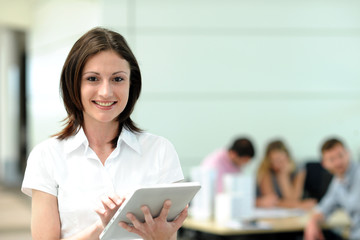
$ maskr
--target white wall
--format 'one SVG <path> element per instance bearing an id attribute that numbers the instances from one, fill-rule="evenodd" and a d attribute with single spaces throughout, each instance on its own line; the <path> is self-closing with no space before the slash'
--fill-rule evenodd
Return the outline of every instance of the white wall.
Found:
<path id="1" fill-rule="evenodd" d="M 29 97 L 28 109 L 29 115 L 29 149 L 32 149 L 33 146 L 59 131 L 62 127 L 62 121 L 66 116 L 62 101 L 59 94 L 59 86 L 61 70 L 68 53 L 75 42 L 80 36 L 90 29 L 100 24 L 101 17 L 100 13 L 102 8 L 99 1 L 89 0 L 76 1 L 66 0 L 39 1 L 41 2 L 33 10 L 32 26 L 28 38 L 29 53 L 28 64 L 28 79 L 29 83 L 28 87 Z"/>
<path id="2" fill-rule="evenodd" d="M 32 13 L 31 8 L 36 7 L 36 2 L 41 0 L 0 0 L 0 26 L 1 26 L 13 29 L 24 30 L 30 28 L 31 24 L 31 17 Z"/>
<path id="3" fill-rule="evenodd" d="M 268 140 L 278 136 L 283 137 L 288 143 L 297 161 L 318 157 L 319 144 L 327 136 L 337 134 L 344 138 L 354 155 L 360 155 L 360 69 L 358 65 L 360 58 L 360 1 L 316 0 L 312 1 L 264 0 L 196 0 L 169 1 L 165 0 L 113 0 L 89 1 L 43 1 L 35 12 L 30 41 L 31 135 L 32 146 L 60 129 L 60 121 L 64 115 L 62 104 L 58 96 L 58 83 L 62 65 L 71 46 L 79 36 L 92 27 L 100 24 L 119 31 L 127 38 L 138 59 L 143 75 L 143 92 L 134 114 L 134 119 L 142 128 L 170 139 L 177 148 L 186 176 L 190 167 L 199 164 L 205 155 L 219 147 L 226 146 L 237 134 L 251 135 L 255 142 L 259 159 Z"/>
<path id="4" fill-rule="evenodd" d="M 288 142 L 295 158 L 299 161 L 319 157 L 319 146 L 325 137 L 336 134 L 344 138 L 353 153 L 359 155 L 360 138 L 359 134 L 360 126 L 360 69 L 358 65 L 360 58 L 360 18 L 360 1 L 327 1 L 249 0 L 239 1 L 235 0 L 217 1 L 205 0 L 193 1 L 137 0 L 128 5 L 127 25 L 123 26 L 111 11 L 106 13 L 109 17 L 104 24 L 109 24 L 127 35 L 142 68 L 144 88 L 142 96 L 136 110 L 135 120 L 145 129 L 167 137 L 174 143 L 179 153 L 185 172 L 192 166 L 200 163 L 204 156 L 215 149 L 227 145 L 238 133 L 253 136 L 260 158 L 266 143 L 274 137 L 282 137 Z M 115 12 L 120 10 L 120 6 L 111 8 Z M 103 1 L 110 6 L 115 1 Z"/>

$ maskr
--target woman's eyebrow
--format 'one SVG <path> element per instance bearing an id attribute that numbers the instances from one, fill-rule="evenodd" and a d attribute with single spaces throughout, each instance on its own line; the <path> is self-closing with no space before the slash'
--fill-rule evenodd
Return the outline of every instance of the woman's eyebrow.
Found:
<path id="1" fill-rule="evenodd" d="M 118 71 L 116 72 L 115 72 L 111 75 L 117 75 L 115 74 L 122 73 L 128 75 L 128 72 L 122 71 Z"/>
<path id="2" fill-rule="evenodd" d="M 88 71 L 88 72 L 83 73 L 83 75 L 89 74 L 93 74 L 100 75 L 100 73 L 92 71 Z"/>
<path id="3" fill-rule="evenodd" d="M 83 73 L 83 75 L 89 74 L 93 74 L 100 75 L 100 73 L 92 71 L 88 71 L 88 72 Z M 128 75 L 128 72 L 124 71 L 119 71 L 115 72 L 111 75 L 115 75 L 121 73 L 122 73 L 126 75 Z"/>

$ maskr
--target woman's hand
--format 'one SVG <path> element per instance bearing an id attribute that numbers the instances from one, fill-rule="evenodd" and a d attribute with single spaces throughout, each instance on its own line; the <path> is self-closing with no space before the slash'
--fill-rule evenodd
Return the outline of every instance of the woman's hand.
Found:
<path id="1" fill-rule="evenodd" d="M 306 210 L 311 210 L 317 203 L 316 199 L 305 199 L 301 201 L 298 207 Z"/>
<path id="2" fill-rule="evenodd" d="M 278 176 L 284 177 L 288 178 L 292 172 L 292 166 L 290 162 L 288 161 L 284 161 L 280 167 L 279 166 L 278 172 Z"/>
<path id="3" fill-rule="evenodd" d="M 132 222 L 133 226 L 131 226 L 124 222 L 120 222 L 119 225 L 128 231 L 137 234 L 145 240 L 163 240 L 176 239 L 176 235 L 177 231 L 182 225 L 187 216 L 188 205 L 173 222 L 167 222 L 167 218 L 171 205 L 171 200 L 166 200 L 159 216 L 155 218 L 152 217 L 149 208 L 146 206 L 142 206 L 141 209 L 144 214 L 145 219 L 144 223 L 140 222 L 133 214 L 129 213 L 125 216 Z"/>
<path id="4" fill-rule="evenodd" d="M 100 217 L 102 226 L 105 227 L 109 222 L 118 209 L 122 204 L 124 202 L 125 198 L 122 198 L 115 194 L 114 194 L 110 196 L 103 196 L 101 199 L 101 203 L 102 201 L 103 208 L 99 208 L 95 210 L 96 212 Z"/>
<path id="5" fill-rule="evenodd" d="M 256 206 L 258 207 L 269 208 L 277 206 L 278 202 L 279 202 L 279 198 L 274 194 L 267 194 L 267 195 L 260 197 L 256 199 Z"/>

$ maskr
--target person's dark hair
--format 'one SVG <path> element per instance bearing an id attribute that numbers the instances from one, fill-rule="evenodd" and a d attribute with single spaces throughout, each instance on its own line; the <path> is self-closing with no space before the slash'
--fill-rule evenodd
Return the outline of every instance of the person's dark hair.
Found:
<path id="1" fill-rule="evenodd" d="M 254 146 L 250 140 L 246 138 L 239 138 L 235 140 L 230 147 L 229 150 L 236 152 L 237 155 L 241 157 L 248 157 L 253 158 L 255 154 Z"/>
<path id="2" fill-rule="evenodd" d="M 333 148 L 337 145 L 341 145 L 341 146 L 345 147 L 342 141 L 336 138 L 333 138 L 326 140 L 323 144 L 321 148 L 321 153 L 325 153 L 324 152 Z"/>
<path id="3" fill-rule="evenodd" d="M 114 148 L 116 146 L 118 138 L 123 127 L 133 132 L 142 132 L 130 118 L 132 112 L 141 92 L 141 75 L 139 66 L 135 57 L 123 36 L 113 31 L 101 27 L 97 27 L 89 31 L 77 40 L 68 55 L 63 67 L 60 80 L 60 93 L 64 103 L 68 116 L 64 121 L 66 121 L 64 129 L 60 132 L 54 135 L 59 139 L 65 139 L 76 134 L 83 125 L 83 106 L 81 100 L 81 77 L 84 66 L 90 57 L 102 51 L 109 50 L 113 51 L 129 63 L 130 71 L 130 81 L 129 98 L 126 106 L 122 113 L 116 118 L 119 123 L 118 134 L 111 142 Z"/>

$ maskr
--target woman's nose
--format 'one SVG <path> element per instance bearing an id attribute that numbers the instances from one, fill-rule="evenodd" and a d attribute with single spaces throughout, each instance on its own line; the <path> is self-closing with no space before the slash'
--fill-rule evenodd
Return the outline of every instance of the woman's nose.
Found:
<path id="1" fill-rule="evenodd" d="M 112 89 L 111 85 L 109 81 L 103 81 L 100 86 L 99 91 L 99 95 L 104 97 L 108 97 L 112 95 Z"/>

